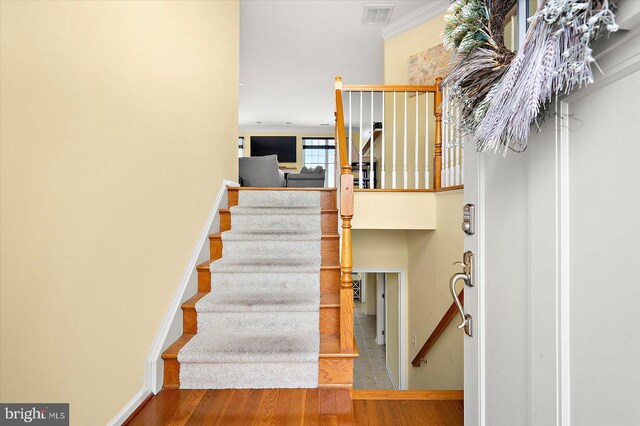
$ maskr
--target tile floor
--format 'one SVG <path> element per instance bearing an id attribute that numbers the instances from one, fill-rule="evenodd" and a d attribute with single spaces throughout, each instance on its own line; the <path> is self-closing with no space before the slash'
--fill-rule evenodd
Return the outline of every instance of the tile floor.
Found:
<path id="1" fill-rule="evenodd" d="M 386 368 L 385 351 L 386 345 L 379 345 L 375 342 L 376 330 L 376 316 L 372 315 L 366 315 L 365 310 L 365 305 L 359 301 L 355 299 L 354 320 L 354 333 L 359 351 L 360 355 L 354 362 L 354 389 L 395 389 Z"/>

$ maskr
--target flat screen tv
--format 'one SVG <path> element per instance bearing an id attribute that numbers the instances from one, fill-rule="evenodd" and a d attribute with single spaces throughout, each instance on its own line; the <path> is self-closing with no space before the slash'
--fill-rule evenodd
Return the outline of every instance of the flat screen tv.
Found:
<path id="1" fill-rule="evenodd" d="M 287 163 L 288 162 L 295 163 L 297 159 L 296 156 L 296 151 L 297 145 L 295 136 L 251 136 L 250 141 L 250 148 L 251 156 L 262 156 L 276 154 L 279 162 Z"/>

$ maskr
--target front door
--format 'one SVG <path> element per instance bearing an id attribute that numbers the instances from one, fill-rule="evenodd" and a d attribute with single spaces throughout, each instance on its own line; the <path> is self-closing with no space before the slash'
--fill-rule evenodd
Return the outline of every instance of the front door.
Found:
<path id="1" fill-rule="evenodd" d="M 465 249 L 474 253 L 474 287 L 465 286 L 464 307 L 472 322 L 472 336 L 465 335 L 465 425 L 488 425 L 640 425 L 640 338 L 635 330 L 640 318 L 636 304 L 640 297 L 636 267 L 640 257 L 638 224 L 640 175 L 636 164 L 640 155 L 638 112 L 636 101 L 640 96 L 640 30 L 637 26 L 602 43 L 598 63 L 605 75 L 597 73 L 595 84 L 553 102 L 540 132 L 533 132 L 526 152 L 518 154 L 510 152 L 506 156 L 476 153 L 471 142 L 465 148 L 465 202 L 475 205 L 476 223 L 474 235 L 465 236 Z"/>

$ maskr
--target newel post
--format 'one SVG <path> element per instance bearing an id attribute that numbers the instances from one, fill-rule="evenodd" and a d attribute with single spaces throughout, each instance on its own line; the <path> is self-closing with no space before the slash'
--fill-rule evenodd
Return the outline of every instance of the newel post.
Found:
<path id="1" fill-rule="evenodd" d="M 443 97 L 441 88 L 442 78 L 438 77 L 436 80 L 436 90 L 434 98 L 435 131 L 435 139 L 434 162 L 433 174 L 434 178 L 434 189 L 441 189 L 442 151 L 442 101 Z"/>
<path id="2" fill-rule="evenodd" d="M 352 249 L 351 222 L 353 215 L 354 198 L 353 197 L 353 175 L 349 172 L 340 174 L 340 214 L 342 221 L 342 242 L 341 269 L 340 292 L 340 347 L 341 351 L 351 351 L 354 349 L 353 330 L 354 325 L 353 314 L 354 309 L 352 279 Z"/>

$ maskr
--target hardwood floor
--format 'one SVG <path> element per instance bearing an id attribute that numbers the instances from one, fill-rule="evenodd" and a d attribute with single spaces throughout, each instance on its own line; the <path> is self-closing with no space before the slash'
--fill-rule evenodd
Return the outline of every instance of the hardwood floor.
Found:
<path id="1" fill-rule="evenodd" d="M 276 389 L 194 390 L 185 390 L 165 389 L 151 399 L 127 424 L 132 425 L 234 425 L 242 426 L 259 425 L 359 425 L 454 426 L 463 425 L 463 402 L 459 400 L 433 400 L 427 401 L 405 400 L 351 400 L 350 391 L 339 389 Z"/>

